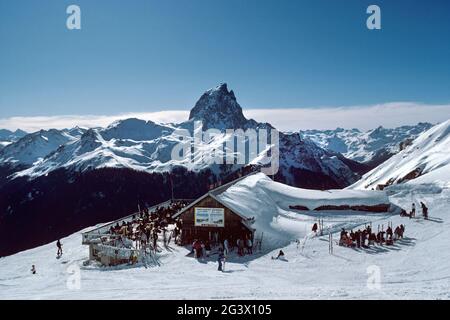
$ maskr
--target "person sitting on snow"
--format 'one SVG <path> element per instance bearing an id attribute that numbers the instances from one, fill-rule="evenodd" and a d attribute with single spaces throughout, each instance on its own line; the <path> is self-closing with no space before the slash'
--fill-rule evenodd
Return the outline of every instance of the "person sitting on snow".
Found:
<path id="1" fill-rule="evenodd" d="M 284 259 L 285 254 L 284 253 L 282 250 L 280 250 L 276 258 L 274 259 Z"/>

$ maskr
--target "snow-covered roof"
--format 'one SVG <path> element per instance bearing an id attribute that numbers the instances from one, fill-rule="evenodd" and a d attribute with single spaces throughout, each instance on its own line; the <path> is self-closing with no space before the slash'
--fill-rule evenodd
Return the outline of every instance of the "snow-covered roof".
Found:
<path id="1" fill-rule="evenodd" d="M 220 197 L 218 197 L 220 194 L 224 192 L 229 188 L 240 181 L 250 176 L 255 174 L 255 172 L 254 172 L 247 175 L 241 177 L 223 185 L 216 188 L 210 191 L 194 201 L 180 211 L 176 213 L 173 217 L 174 218 L 178 217 L 204 199 L 209 196 L 226 207 L 230 209 L 227 204 L 226 202 L 222 201 Z M 246 220 L 251 217 L 235 210 L 231 210 L 243 219 Z"/>

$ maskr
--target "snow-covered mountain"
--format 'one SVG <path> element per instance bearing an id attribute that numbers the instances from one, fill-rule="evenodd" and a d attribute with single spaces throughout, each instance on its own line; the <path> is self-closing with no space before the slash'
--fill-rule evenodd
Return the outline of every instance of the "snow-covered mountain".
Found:
<path id="1" fill-rule="evenodd" d="M 241 106 L 238 104 L 233 90 L 229 91 L 225 82 L 216 87 L 208 90 L 201 96 L 191 111 L 189 116 L 189 120 L 194 121 L 203 121 L 203 129 L 206 130 L 212 128 L 221 130 L 237 128 L 247 129 L 249 127 L 253 128 L 257 126 L 257 122 L 253 120 L 247 120 L 243 114 Z"/>
<path id="2" fill-rule="evenodd" d="M 69 130 L 58 130 L 54 129 L 46 130 L 41 130 L 37 132 L 26 135 L 14 142 L 4 147 L 0 152 L 0 164 L 7 164 L 11 166 L 30 166 L 40 162 L 48 155 L 62 145 L 79 139 L 84 129 L 76 128 Z"/>
<path id="3" fill-rule="evenodd" d="M 379 127 L 362 133 L 359 129 L 348 129 L 338 128 L 334 130 L 311 130 L 299 131 L 302 137 L 310 139 L 322 148 L 341 153 L 347 158 L 364 163 L 371 163 L 375 166 L 381 163 L 401 150 L 420 134 L 433 126 L 429 123 L 418 123 L 417 125 L 409 126 L 403 126 L 395 128 L 387 128 Z"/>
<path id="4" fill-rule="evenodd" d="M 105 128 L 96 128 L 81 132 L 76 136 L 67 131 L 52 130 L 29 135 L 0 152 L 0 161 L 20 163 L 29 167 L 15 174 L 17 176 L 37 177 L 61 168 L 73 171 L 82 171 L 107 167 L 124 168 L 149 172 L 167 172 L 180 165 L 192 171 L 200 171 L 207 168 L 218 174 L 223 171 L 223 166 L 212 164 L 213 157 L 224 152 L 218 148 L 234 137 L 226 133 L 224 129 L 272 129 L 269 123 L 259 123 L 252 119 L 246 119 L 233 91 L 229 91 L 225 83 L 205 92 L 200 98 L 191 111 L 189 120 L 176 125 L 168 125 L 135 119 L 120 120 Z M 302 139 L 298 133 L 288 134 L 280 133 L 280 178 L 294 185 L 298 185 L 298 181 L 302 180 L 303 186 L 324 188 L 331 187 L 342 187 L 357 181 L 357 175 L 351 167 L 351 162 L 334 152 L 325 150 L 310 141 Z M 222 133 L 207 141 L 203 141 L 193 150 L 192 159 L 172 159 L 171 154 L 174 146 L 180 142 L 180 129 L 187 129 L 190 135 L 189 141 L 193 141 L 195 121 L 202 121 L 203 129 L 219 129 Z M 259 165 L 260 154 L 254 159 L 248 159 L 248 163 Z M 235 170 L 243 165 L 232 165 L 227 171 Z"/>
<path id="5" fill-rule="evenodd" d="M 450 186 L 450 120 L 435 126 L 421 134 L 407 147 L 376 168 L 364 175 L 362 179 L 349 188 L 361 189 L 382 188 L 395 184 L 408 183 L 419 184 L 430 183 Z"/>
<path id="6" fill-rule="evenodd" d="M 21 138 L 27 134 L 25 131 L 18 129 L 14 132 L 9 130 L 4 129 L 0 129 L 0 150 L 4 147 L 16 141 Z"/>

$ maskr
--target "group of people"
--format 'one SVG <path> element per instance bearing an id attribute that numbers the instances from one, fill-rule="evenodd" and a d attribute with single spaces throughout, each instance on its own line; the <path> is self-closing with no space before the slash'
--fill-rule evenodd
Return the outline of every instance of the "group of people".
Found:
<path id="1" fill-rule="evenodd" d="M 382 230 L 378 231 L 377 233 L 373 232 L 371 226 L 367 226 L 362 230 L 358 229 L 355 233 L 352 229 L 349 233 L 343 227 L 340 234 L 339 245 L 348 247 L 367 248 L 376 244 L 381 245 L 385 244 L 388 245 L 393 245 L 394 240 L 402 239 L 404 235 L 405 230 L 405 226 L 401 224 L 394 229 L 389 225 L 386 231 Z"/>
<path id="2" fill-rule="evenodd" d="M 235 246 L 232 245 L 233 242 L 226 239 L 221 244 L 220 242 L 218 250 L 224 252 L 222 253 L 226 256 L 236 248 L 238 256 L 243 256 L 247 254 L 253 254 L 253 242 L 247 234 L 244 239 L 238 238 L 235 243 Z M 196 238 L 192 244 L 192 249 L 191 253 L 194 253 L 195 258 L 200 258 L 205 256 L 208 257 L 211 252 L 211 244 L 209 241 L 205 241 L 197 239 Z"/>
<path id="3" fill-rule="evenodd" d="M 415 203 L 412 203 L 411 211 L 409 213 L 405 211 L 407 210 L 402 209 L 400 215 L 403 217 L 415 218 L 416 214 L 416 207 Z M 420 202 L 420 205 L 422 210 L 422 214 L 424 218 L 424 219 L 428 219 L 428 207 L 422 202 Z"/>
<path id="4" fill-rule="evenodd" d="M 164 246 L 167 246 L 171 241 L 173 237 L 175 243 L 177 242 L 181 233 L 182 225 L 182 219 L 173 220 L 172 216 L 186 205 L 186 202 L 182 201 L 177 201 L 172 203 L 167 207 L 158 207 L 153 211 L 150 212 L 148 209 L 141 210 L 138 214 L 132 216 L 131 220 L 127 222 L 122 221 L 121 225 L 118 221 L 115 225 L 110 227 L 109 232 L 116 242 L 115 245 L 119 247 L 130 247 L 134 240 L 136 249 L 149 247 L 154 250 L 157 250 L 159 235 L 162 234 Z M 175 223 L 175 228 L 170 231 L 169 232 L 168 225 Z"/>
<path id="5" fill-rule="evenodd" d="M 238 238 L 235 243 L 235 246 L 232 245 L 233 242 L 226 239 L 221 243 L 219 243 L 217 251 L 218 255 L 217 257 L 218 267 L 218 271 L 224 271 L 224 267 L 225 261 L 229 254 L 235 250 L 233 249 L 237 249 L 237 253 L 239 256 L 243 256 L 246 254 L 253 254 L 253 242 L 247 234 L 243 239 Z M 212 244 L 208 241 L 204 241 L 197 239 L 195 239 L 192 244 L 192 248 L 191 253 L 193 253 L 195 258 L 200 259 L 204 257 L 210 257 L 212 250 Z"/>

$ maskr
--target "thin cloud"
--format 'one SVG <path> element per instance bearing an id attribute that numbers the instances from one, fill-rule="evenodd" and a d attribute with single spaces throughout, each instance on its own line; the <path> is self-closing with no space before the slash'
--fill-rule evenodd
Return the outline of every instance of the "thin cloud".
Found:
<path id="1" fill-rule="evenodd" d="M 415 124 L 419 122 L 427 122 L 436 123 L 444 121 L 450 118 L 450 105 L 429 105 L 416 103 L 400 102 L 365 106 L 336 107 L 304 108 L 281 109 L 277 108 L 269 109 L 248 109 L 244 111 L 245 116 L 261 122 L 268 122 L 281 131 L 293 131 L 309 129 L 333 129 L 337 127 L 348 128 L 358 128 L 364 130 L 371 129 L 381 125 L 387 128 Z M 5 119 L 0 119 L 0 128 L 14 130 L 19 128 L 29 132 L 53 128 L 58 129 L 69 128 L 77 126 L 84 127 L 105 127 L 118 119 L 137 118 L 162 123 L 178 123 L 188 119 L 189 111 L 177 110 L 143 113 L 130 113 L 115 115 L 77 115 L 55 116 L 21 117 L 13 117 Z"/>
<path id="2" fill-rule="evenodd" d="M 390 103 L 367 106 L 335 107 L 312 108 L 248 110 L 244 112 L 247 117 L 251 117 L 259 121 L 269 122 L 282 131 L 293 131 L 309 129 L 334 129 L 338 127 L 347 128 L 356 128 L 364 130 L 372 129 L 381 125 L 387 128 L 391 128 L 400 126 L 417 124 L 419 122 L 425 122 L 436 123 L 444 121 L 450 118 L 450 104 L 446 105 L 430 105 L 400 102 L 401 103 Z"/>
<path id="3" fill-rule="evenodd" d="M 31 133 L 43 129 L 60 129 L 71 128 L 77 126 L 86 128 L 99 127 L 105 127 L 117 120 L 131 118 L 137 118 L 145 120 L 150 120 L 159 123 L 176 123 L 184 121 L 188 117 L 189 113 L 188 111 L 178 111 L 166 111 L 146 113 L 130 113 L 115 115 L 74 115 L 52 116 L 13 117 L 4 119 L 0 119 L 0 128 L 8 129 L 10 130 L 21 129 Z"/>

